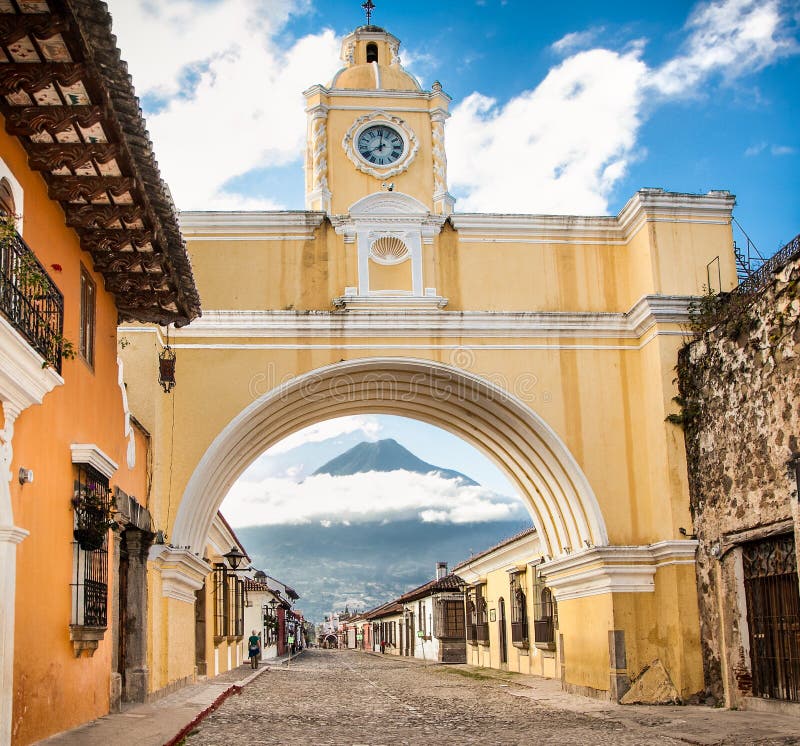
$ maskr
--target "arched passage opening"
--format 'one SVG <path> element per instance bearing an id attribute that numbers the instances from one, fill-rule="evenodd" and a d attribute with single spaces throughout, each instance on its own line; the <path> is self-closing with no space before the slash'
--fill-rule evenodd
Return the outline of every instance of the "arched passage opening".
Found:
<path id="1" fill-rule="evenodd" d="M 452 432 L 485 453 L 505 472 L 527 504 L 547 555 L 554 558 L 591 546 L 605 546 L 608 542 L 606 527 L 599 506 L 586 477 L 560 438 L 536 413 L 509 392 L 480 377 L 441 363 L 404 358 L 373 358 L 330 365 L 299 376 L 263 395 L 235 417 L 215 439 L 192 474 L 180 504 L 172 532 L 172 544 L 201 552 L 215 514 L 231 486 L 253 460 L 272 445 L 295 432 L 320 421 L 350 414 L 393 414 L 418 419 Z"/>

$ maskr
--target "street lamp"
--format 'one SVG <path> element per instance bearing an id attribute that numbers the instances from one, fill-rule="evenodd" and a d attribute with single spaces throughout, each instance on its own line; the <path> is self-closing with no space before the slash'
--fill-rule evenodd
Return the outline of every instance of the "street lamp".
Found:
<path id="1" fill-rule="evenodd" d="M 229 552 L 225 553 L 223 556 L 228 563 L 231 569 L 236 572 L 246 555 L 241 552 L 236 546 L 232 546 Z"/>

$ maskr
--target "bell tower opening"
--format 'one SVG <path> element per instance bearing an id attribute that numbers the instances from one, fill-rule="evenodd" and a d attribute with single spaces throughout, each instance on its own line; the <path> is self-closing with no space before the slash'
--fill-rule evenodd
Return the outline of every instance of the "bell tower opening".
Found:
<path id="1" fill-rule="evenodd" d="M 376 43 L 371 42 L 366 45 L 366 60 L 368 64 L 373 62 L 378 63 L 378 47 Z"/>

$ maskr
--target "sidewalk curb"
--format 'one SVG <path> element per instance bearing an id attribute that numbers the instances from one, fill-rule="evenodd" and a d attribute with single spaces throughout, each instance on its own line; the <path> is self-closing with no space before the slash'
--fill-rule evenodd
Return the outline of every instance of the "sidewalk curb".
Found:
<path id="1" fill-rule="evenodd" d="M 296 658 L 300 657 L 305 652 L 305 648 L 304 648 L 294 654 L 289 656 L 286 660 L 281 661 L 280 666 L 288 666 L 290 662 Z"/>
<path id="2" fill-rule="evenodd" d="M 268 666 L 264 666 L 255 671 L 255 672 L 239 682 L 231 685 L 225 690 L 206 708 L 199 713 L 174 736 L 163 745 L 166 746 L 176 746 L 193 730 L 197 727 L 202 720 L 215 710 L 229 697 L 233 694 L 240 694 L 243 688 L 268 670 Z"/>

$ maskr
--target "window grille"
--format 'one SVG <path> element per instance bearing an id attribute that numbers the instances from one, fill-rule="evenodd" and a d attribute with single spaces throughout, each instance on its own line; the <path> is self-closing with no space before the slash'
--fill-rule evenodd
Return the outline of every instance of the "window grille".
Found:
<path id="1" fill-rule="evenodd" d="M 243 580 L 234 576 L 235 600 L 233 634 L 239 637 L 244 637 L 244 612 L 246 600 L 245 595 L 245 584 Z"/>
<path id="2" fill-rule="evenodd" d="M 468 642 L 477 643 L 477 609 L 475 601 L 475 594 L 474 589 L 470 589 L 467 593 L 466 602 L 466 638 Z"/>
<path id="3" fill-rule="evenodd" d="M 524 574 L 517 572 L 510 575 L 511 632 L 512 640 L 512 644 L 520 646 L 527 647 L 529 638 L 527 607 L 527 599 L 523 586 Z"/>
<path id="4" fill-rule="evenodd" d="M 535 569 L 534 584 L 534 638 L 537 646 L 553 647 L 555 642 L 555 630 L 557 626 L 557 619 L 556 604 L 552 596 L 550 589 L 545 586 L 540 572 Z"/>
<path id="5" fill-rule="evenodd" d="M 80 325 L 79 350 L 82 357 L 89 365 L 94 366 L 94 350 L 96 303 L 96 286 L 89 273 L 85 268 L 81 265 L 80 286 L 81 291 L 80 302 Z"/>
<path id="6" fill-rule="evenodd" d="M 80 530 L 86 528 L 91 517 L 89 506 L 96 506 L 105 514 L 110 508 L 110 490 L 107 478 L 88 465 L 81 464 L 76 466 L 77 472 L 73 498 L 75 539 L 73 545 L 72 624 L 82 626 L 107 627 L 108 579 L 107 523 L 103 531 L 98 529 L 96 542 L 84 544 L 87 548 L 82 548 L 78 538 Z"/>
<path id="7" fill-rule="evenodd" d="M 486 585 L 480 585 L 476 587 L 476 597 L 475 601 L 476 611 L 476 639 L 481 643 L 488 644 L 489 640 L 489 630 L 488 607 L 485 595 L 486 589 Z"/>
<path id="8" fill-rule="evenodd" d="M 798 702 L 800 698 L 800 594 L 798 590 L 798 568 L 794 536 L 786 535 L 743 545 L 742 554 L 752 667 L 752 693 L 757 697 Z"/>
<path id="9" fill-rule="evenodd" d="M 436 608 L 435 624 L 436 636 L 440 639 L 465 639 L 465 623 L 463 598 L 459 597 L 457 598 L 451 598 L 437 599 Z"/>
<path id="10" fill-rule="evenodd" d="M 229 610 L 230 605 L 229 596 L 229 589 L 228 574 L 224 565 L 216 564 L 213 569 L 213 594 L 214 616 L 214 634 L 216 639 L 229 635 L 229 621 L 230 617 Z"/>

